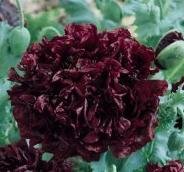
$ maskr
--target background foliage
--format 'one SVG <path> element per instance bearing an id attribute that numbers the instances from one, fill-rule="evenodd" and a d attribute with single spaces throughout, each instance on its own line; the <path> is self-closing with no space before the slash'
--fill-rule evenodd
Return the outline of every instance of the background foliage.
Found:
<path id="1" fill-rule="evenodd" d="M 183 10 L 184 4 L 184 0 L 127 0 L 123 1 L 113 0 L 93 0 L 89 1 L 85 0 L 72 0 L 48 1 L 39 1 L 33 0 L 31 1 L 25 1 L 25 7 L 26 25 L 31 34 L 32 42 L 40 40 L 40 36 L 45 28 L 50 26 L 55 28 L 62 34 L 64 31 L 64 26 L 68 23 L 74 22 L 77 23 L 91 23 L 96 24 L 99 30 L 110 30 L 117 27 L 127 27 L 137 39 L 144 44 L 156 48 L 159 41 L 169 30 L 174 29 L 184 32 L 184 14 Z M 184 152 L 179 151 L 171 152 L 168 148 L 167 143 L 170 133 L 175 130 L 175 125 L 179 114 L 184 113 L 184 92 L 181 90 L 175 93 L 168 92 L 162 99 L 158 113 L 159 124 L 157 128 L 155 138 L 152 142 L 147 144 L 144 148 L 123 159 L 116 159 L 108 152 L 104 153 L 99 161 L 90 163 L 84 162 L 80 157 L 72 158 L 74 164 L 74 171 L 79 172 L 117 172 L 143 172 L 147 163 L 153 162 L 151 163 L 166 164 L 167 160 L 176 159 L 184 160 Z M 13 23 L 5 20 L 9 20 L 5 15 L 0 23 L 0 147 L 17 141 L 20 137 L 16 122 L 13 118 L 8 96 L 6 91 L 11 87 L 11 83 L 7 80 L 8 69 L 11 67 L 16 65 L 20 59 L 21 54 L 17 56 L 11 52 L 8 40 L 9 34 L 15 23 Z M 161 71 L 164 75 L 161 74 L 162 77 L 168 79 L 167 74 L 178 68 L 179 78 L 180 80 L 183 75 L 184 67 L 177 68 L 180 63 L 178 60 L 176 64 L 172 69 L 169 69 L 169 72 Z M 6 12 L 11 11 L 12 8 L 0 2 L 0 9 L 6 9 Z M 49 31 L 44 33 L 46 37 L 51 38 L 57 34 Z M 40 7 L 35 7 L 35 4 L 40 4 Z M 31 5 L 36 8 L 27 7 Z M 155 78 L 160 78 L 160 74 L 159 76 L 155 76 Z M 28 6 L 27 2 L 31 2 Z M 168 82 L 172 82 L 172 80 L 168 80 Z"/>

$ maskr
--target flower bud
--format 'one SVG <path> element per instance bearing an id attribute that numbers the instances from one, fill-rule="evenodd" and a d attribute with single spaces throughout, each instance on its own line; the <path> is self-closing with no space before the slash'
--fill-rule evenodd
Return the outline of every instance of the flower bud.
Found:
<path id="1" fill-rule="evenodd" d="M 163 71 L 166 79 L 170 82 L 173 83 L 175 83 L 181 80 L 181 79 L 184 74 L 184 41 L 180 40 L 169 45 L 160 52 L 157 57 L 158 61 L 158 62 L 164 69 Z"/>
<path id="2" fill-rule="evenodd" d="M 29 32 L 26 28 L 18 26 L 19 27 L 16 27 L 10 32 L 9 41 L 11 51 L 14 55 L 19 56 L 17 55 L 22 55 L 22 53 L 24 53 L 28 47 L 29 46 L 31 37 Z"/>
<path id="3" fill-rule="evenodd" d="M 168 144 L 168 148 L 172 151 L 182 151 L 184 148 L 184 133 L 182 132 L 174 131 L 169 137 Z"/>

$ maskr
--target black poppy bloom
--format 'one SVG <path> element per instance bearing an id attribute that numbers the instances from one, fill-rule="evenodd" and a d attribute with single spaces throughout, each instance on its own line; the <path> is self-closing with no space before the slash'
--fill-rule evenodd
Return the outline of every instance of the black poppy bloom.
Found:
<path id="1" fill-rule="evenodd" d="M 29 143 L 24 140 L 20 140 L 18 143 L 5 147 L 1 147 L 0 150 L 0 171 L 7 172 L 9 171 L 14 172 L 23 172 L 27 171 L 36 172 L 42 171 L 49 172 L 71 172 L 72 164 L 67 161 L 59 162 L 55 160 L 51 160 L 47 162 L 42 160 L 42 151 L 34 148 L 33 146 L 29 145 Z"/>
<path id="2" fill-rule="evenodd" d="M 178 161 L 171 161 L 166 165 L 161 167 L 161 166 L 153 164 L 148 164 L 147 168 L 147 172 L 184 172 L 184 167 L 182 163 Z"/>
<path id="3" fill-rule="evenodd" d="M 31 139 L 32 144 L 41 143 L 45 151 L 51 152 L 62 159 L 72 156 L 80 155 L 87 161 L 98 159 L 101 153 L 109 149 L 118 157 L 122 157 L 127 155 L 141 147 L 153 138 L 156 124 L 156 113 L 159 102 L 159 98 L 167 88 L 167 84 L 165 81 L 153 80 L 147 80 L 148 77 L 154 70 L 151 65 L 155 58 L 153 50 L 142 45 L 133 38 L 127 30 L 121 28 L 108 32 L 104 32 L 98 33 L 95 25 L 85 24 L 83 25 L 71 24 L 65 27 L 65 35 L 56 37 L 49 41 L 45 39 L 40 43 L 32 45 L 24 55 L 18 67 L 21 72 L 21 76 L 12 68 L 9 75 L 10 80 L 16 83 L 9 92 L 14 116 L 17 121 L 22 137 Z"/>

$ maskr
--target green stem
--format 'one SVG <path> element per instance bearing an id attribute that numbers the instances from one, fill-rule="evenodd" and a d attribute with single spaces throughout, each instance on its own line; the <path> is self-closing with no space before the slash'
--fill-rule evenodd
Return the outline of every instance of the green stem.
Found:
<path id="1" fill-rule="evenodd" d="M 24 27 L 24 23 L 25 25 L 24 21 L 24 17 L 22 5 L 20 1 L 21 0 L 16 0 L 17 6 L 20 14 L 20 18 L 21 22 L 20 20 L 20 26 L 23 27 Z"/>
<path id="2" fill-rule="evenodd" d="M 108 166 L 107 172 L 117 172 L 117 169 L 115 165 L 113 163 L 112 166 L 111 164 L 109 168 Z"/>
<path id="3" fill-rule="evenodd" d="M 61 36 L 60 32 L 54 27 L 52 26 L 47 26 L 49 27 L 45 27 L 40 31 L 39 35 L 39 39 L 42 39 L 43 35 L 44 37 L 48 31 L 50 31 L 54 32 L 57 36 Z"/>
<path id="4" fill-rule="evenodd" d="M 163 18 L 164 13 L 163 15 L 164 12 L 163 11 L 164 6 L 163 8 L 163 2 L 162 4 L 161 0 L 157 1 L 159 2 L 160 10 L 160 18 L 162 21 Z"/>
<path id="5" fill-rule="evenodd" d="M 184 114 L 181 115 L 182 119 L 182 125 L 181 132 L 184 133 Z"/>

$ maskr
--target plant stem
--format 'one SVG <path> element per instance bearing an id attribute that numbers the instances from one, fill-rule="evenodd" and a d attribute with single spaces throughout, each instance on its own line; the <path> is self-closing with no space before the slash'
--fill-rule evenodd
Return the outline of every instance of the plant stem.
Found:
<path id="1" fill-rule="evenodd" d="M 60 36 L 61 35 L 59 31 L 54 27 L 52 26 L 47 26 L 49 27 L 45 27 L 40 31 L 39 35 L 39 39 L 42 39 L 43 35 L 44 37 L 48 31 L 52 31 L 53 32 L 58 36 Z"/>
<path id="2" fill-rule="evenodd" d="M 17 6 L 20 14 L 20 18 L 21 22 L 20 20 L 20 26 L 23 27 L 24 27 L 24 23 L 25 25 L 24 21 L 24 17 L 22 5 L 20 1 L 21 0 L 16 0 Z"/>
<path id="3" fill-rule="evenodd" d="M 181 132 L 184 133 L 184 114 L 181 115 L 182 119 L 182 125 Z"/>
<path id="4" fill-rule="evenodd" d="M 163 9 L 163 4 L 161 0 L 158 1 L 160 8 L 160 18 L 162 21 L 163 18 L 163 14 L 164 16 L 163 12 L 164 14 Z"/>

